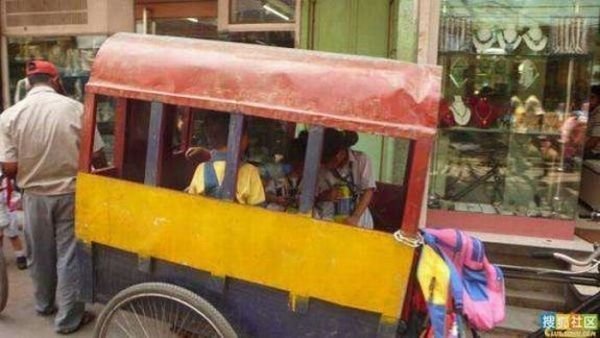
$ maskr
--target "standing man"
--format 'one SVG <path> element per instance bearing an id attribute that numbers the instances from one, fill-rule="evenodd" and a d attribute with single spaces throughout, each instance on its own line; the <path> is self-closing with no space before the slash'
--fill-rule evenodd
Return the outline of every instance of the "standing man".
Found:
<path id="1" fill-rule="evenodd" d="M 585 148 L 586 157 L 591 159 L 595 159 L 600 158 L 600 85 L 595 85 L 591 87 L 590 100 L 590 110 L 588 124 L 588 137 Z"/>
<path id="2" fill-rule="evenodd" d="M 84 303 L 78 301 L 79 286 L 79 269 L 75 254 L 74 215 L 75 179 L 77 174 L 83 107 L 81 103 L 64 96 L 57 69 L 52 63 L 44 61 L 32 61 L 27 63 L 26 70 L 29 91 L 26 97 L 0 115 L 0 161 L 3 173 L 9 177 L 16 177 L 17 183 L 24 191 L 25 232 L 28 246 L 28 255 L 31 262 L 30 270 L 35 290 L 35 304 L 37 313 L 46 317 L 55 314 L 55 331 L 62 334 L 70 334 L 93 320 L 93 314 L 84 311 Z M 103 144 L 97 131 L 93 149 L 100 155 Z"/>

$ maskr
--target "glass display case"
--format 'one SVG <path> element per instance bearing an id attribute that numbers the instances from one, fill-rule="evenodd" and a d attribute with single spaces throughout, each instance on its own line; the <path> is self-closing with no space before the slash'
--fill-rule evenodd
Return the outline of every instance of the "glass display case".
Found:
<path id="1" fill-rule="evenodd" d="M 438 61 L 443 67 L 443 101 L 440 108 L 440 130 L 432 165 L 428 207 L 435 209 L 492 214 L 537 217 L 568 220 L 576 218 L 578 201 L 582 155 L 587 121 L 589 89 L 591 85 L 594 54 L 598 54 L 600 2 L 594 1 L 559 1 L 541 0 L 522 2 L 508 1 L 478 1 L 471 6 L 459 0 L 446 0 L 442 2 Z"/>
<path id="2" fill-rule="evenodd" d="M 82 102 L 85 85 L 88 81 L 92 63 L 99 48 L 107 36 L 72 36 L 70 37 L 42 37 L 8 38 L 9 87 L 11 104 L 18 102 L 26 95 L 25 82 L 25 65 L 28 60 L 42 59 L 50 61 L 56 65 L 60 73 L 61 79 L 67 95 Z"/>

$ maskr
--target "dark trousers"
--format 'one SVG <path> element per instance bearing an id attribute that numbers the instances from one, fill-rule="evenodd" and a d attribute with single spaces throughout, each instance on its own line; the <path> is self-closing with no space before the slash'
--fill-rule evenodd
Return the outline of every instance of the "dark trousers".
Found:
<path id="1" fill-rule="evenodd" d="M 51 196 L 44 196 L 24 193 L 25 233 L 28 246 L 28 257 L 31 263 L 30 273 L 34 283 L 36 310 L 40 312 L 48 311 L 58 305 L 58 312 L 55 319 L 55 326 L 57 330 L 65 330 L 77 328 L 82 318 L 84 310 L 84 303 L 78 301 L 80 286 L 80 280 L 78 263 L 76 257 L 76 242 L 74 230 L 74 194 Z"/>

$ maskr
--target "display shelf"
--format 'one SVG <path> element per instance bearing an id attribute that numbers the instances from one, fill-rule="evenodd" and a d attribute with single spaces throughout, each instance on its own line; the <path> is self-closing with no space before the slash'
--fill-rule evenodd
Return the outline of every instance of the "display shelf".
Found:
<path id="1" fill-rule="evenodd" d="M 455 126 L 451 127 L 443 127 L 439 128 L 443 131 L 456 132 L 469 132 L 482 133 L 505 134 L 523 135 L 540 136 L 561 136 L 560 132 L 531 131 L 522 132 L 511 129 L 503 128 L 482 128 L 472 127 Z"/>
<path id="2" fill-rule="evenodd" d="M 576 59 L 587 59 L 592 57 L 590 53 L 584 54 L 559 54 L 547 53 L 543 54 L 539 53 L 527 53 L 505 54 L 497 54 L 491 53 L 487 54 L 483 53 L 479 53 L 471 51 L 440 51 L 439 54 L 441 56 L 464 56 L 490 58 L 506 57 L 507 58 L 521 58 L 546 59 L 550 58 L 559 59 L 565 59 L 567 60 L 575 58 Z"/>

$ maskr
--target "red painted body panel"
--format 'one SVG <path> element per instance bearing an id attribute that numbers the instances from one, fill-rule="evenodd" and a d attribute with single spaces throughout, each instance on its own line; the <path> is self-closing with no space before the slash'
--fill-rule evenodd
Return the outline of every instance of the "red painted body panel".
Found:
<path id="1" fill-rule="evenodd" d="M 413 139 L 432 138 L 436 132 L 441 82 L 441 68 L 437 66 L 411 64 L 391 60 L 243 44 L 120 33 L 108 38 L 98 53 L 87 88 L 90 93 L 160 102 L 172 104 L 225 111 L 238 111 L 251 115 L 304 123 L 315 124 Z"/>

